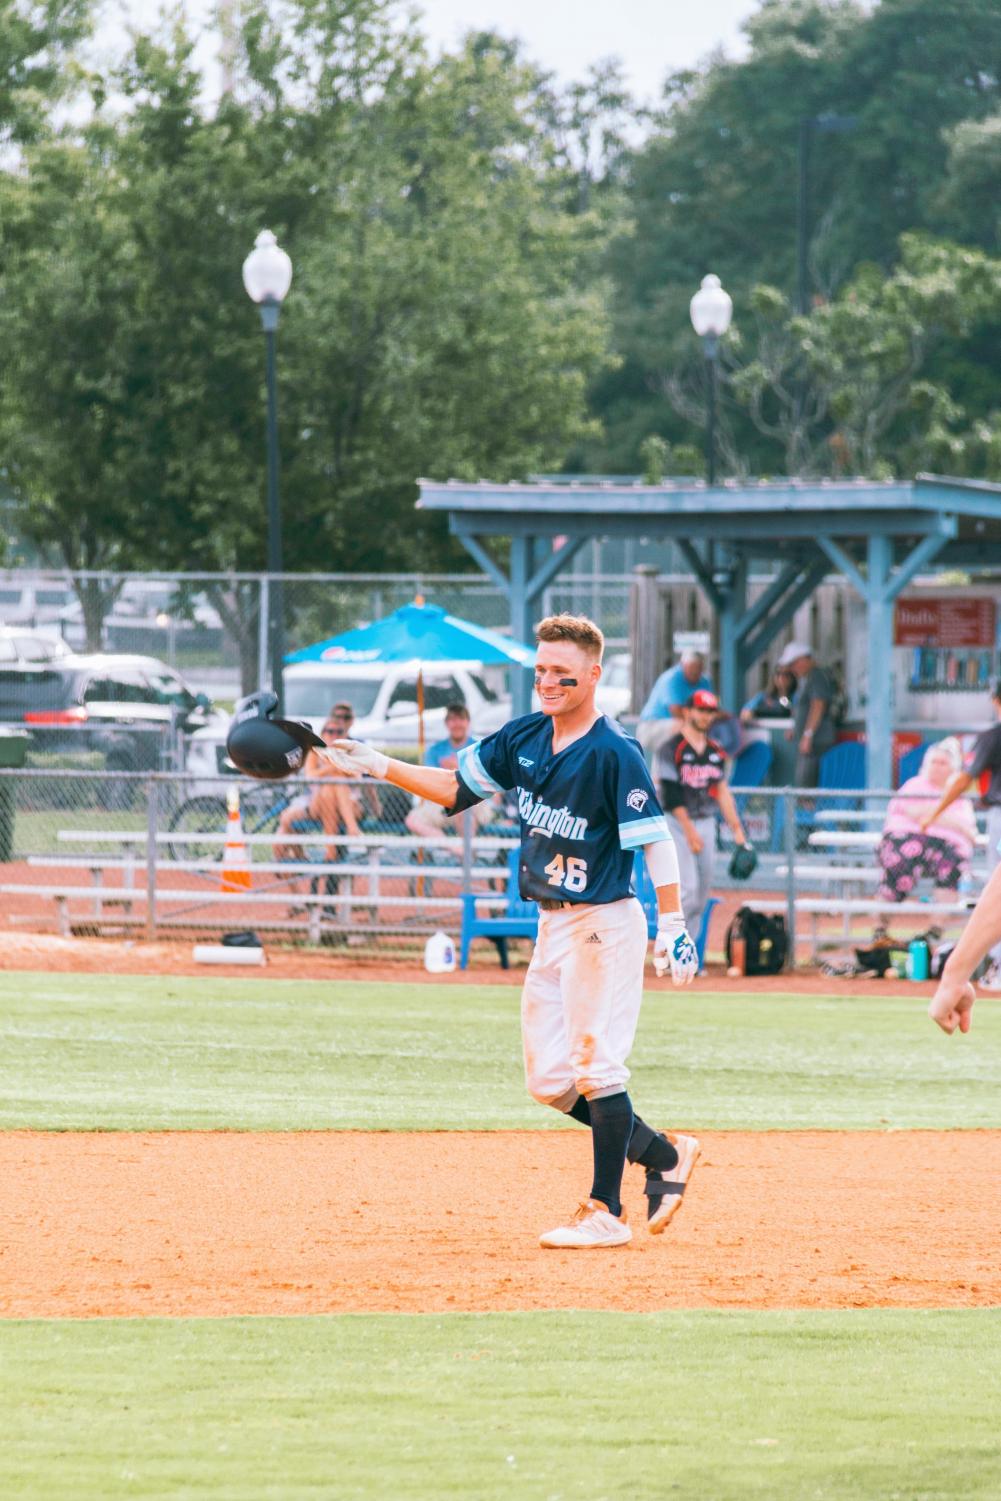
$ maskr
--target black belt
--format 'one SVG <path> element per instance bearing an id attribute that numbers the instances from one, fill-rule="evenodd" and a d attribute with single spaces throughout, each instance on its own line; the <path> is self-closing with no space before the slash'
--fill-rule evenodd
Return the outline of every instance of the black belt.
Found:
<path id="1" fill-rule="evenodd" d="M 577 904 L 566 901 L 544 898 L 538 900 L 537 904 L 542 911 L 552 911 L 564 908 L 568 908 Z"/>

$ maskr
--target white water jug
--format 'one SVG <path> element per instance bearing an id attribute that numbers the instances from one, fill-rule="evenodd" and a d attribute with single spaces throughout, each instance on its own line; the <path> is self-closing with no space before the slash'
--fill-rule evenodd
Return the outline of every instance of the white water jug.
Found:
<path id="1" fill-rule="evenodd" d="M 424 962 L 426 971 L 433 974 L 454 972 L 456 968 L 456 958 L 455 945 L 451 937 L 444 932 L 439 930 L 428 939 L 425 947 Z"/>

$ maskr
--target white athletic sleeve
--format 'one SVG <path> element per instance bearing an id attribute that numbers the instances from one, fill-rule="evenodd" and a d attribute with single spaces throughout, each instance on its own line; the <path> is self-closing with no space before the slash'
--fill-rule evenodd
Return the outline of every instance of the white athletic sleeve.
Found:
<path id="1" fill-rule="evenodd" d="M 680 873 L 675 844 L 673 838 L 669 837 L 665 840 L 661 840 L 644 845 L 644 856 L 651 879 L 655 887 L 680 884 Z"/>

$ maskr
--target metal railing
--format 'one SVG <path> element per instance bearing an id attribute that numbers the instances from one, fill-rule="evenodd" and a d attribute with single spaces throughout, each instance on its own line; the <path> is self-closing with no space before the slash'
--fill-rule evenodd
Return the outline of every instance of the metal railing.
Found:
<path id="1" fill-rule="evenodd" d="M 475 828 L 471 814 L 432 833 L 415 823 L 411 796 L 385 784 L 338 781 L 254 783 L 232 777 L 209 779 L 172 774 L 36 768 L 0 771 L 0 909 L 2 925 L 98 932 L 129 931 L 152 937 L 249 927 L 317 942 L 330 938 L 402 949 L 439 927 L 458 934 L 463 894 L 473 892 L 502 904 L 510 851 L 517 846 L 517 810 L 498 806 L 490 821 Z M 938 901 L 926 880 L 895 903 L 880 896 L 879 844 L 890 791 L 734 787 L 741 817 L 760 859 L 751 883 L 734 883 L 727 874 L 730 832 L 718 824 L 715 890 L 732 898 L 785 915 L 792 952 L 808 925 L 813 943 L 846 941 L 853 920 L 888 915 L 910 929 L 927 921 L 961 921 L 987 867 L 983 831 L 958 889 Z M 244 860 L 227 851 L 228 794 L 239 787 Z M 315 795 L 330 798 L 332 785 L 351 798 L 351 809 L 321 807 Z"/>
<path id="2" fill-rule="evenodd" d="M 495 819 L 476 830 L 468 814 L 437 834 L 410 830 L 411 798 L 395 788 L 328 779 L 312 782 L 240 783 L 240 830 L 236 847 L 227 805 L 237 779 L 200 780 L 194 793 L 190 778 L 175 775 L 26 769 L 0 771 L 0 906 L 8 926 L 57 927 L 62 933 L 135 931 L 149 938 L 246 926 L 321 941 L 335 934 L 361 942 L 424 936 L 441 926 L 457 931 L 464 891 L 501 898 L 508 877 L 507 851 L 516 846 L 515 829 L 500 808 Z"/>

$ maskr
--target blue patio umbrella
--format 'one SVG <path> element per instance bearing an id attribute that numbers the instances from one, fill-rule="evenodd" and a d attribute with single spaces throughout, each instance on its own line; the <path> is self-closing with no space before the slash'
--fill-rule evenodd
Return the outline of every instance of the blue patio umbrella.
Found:
<path id="1" fill-rule="evenodd" d="M 418 600 L 398 609 L 379 621 L 343 633 L 286 655 L 285 663 L 316 662 L 368 663 L 449 661 L 533 667 L 535 658 L 534 650 L 503 635 L 450 614 L 438 606 Z"/>
<path id="2" fill-rule="evenodd" d="M 533 667 L 535 659 L 534 649 L 498 633 L 464 620 L 418 598 L 382 619 L 306 647 L 285 657 L 286 664 L 305 662 L 367 663 L 413 662 L 417 669 L 417 702 L 419 717 L 419 744 L 423 753 L 424 735 L 424 704 L 422 664 L 445 661 Z"/>

